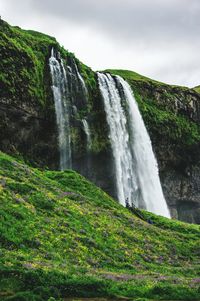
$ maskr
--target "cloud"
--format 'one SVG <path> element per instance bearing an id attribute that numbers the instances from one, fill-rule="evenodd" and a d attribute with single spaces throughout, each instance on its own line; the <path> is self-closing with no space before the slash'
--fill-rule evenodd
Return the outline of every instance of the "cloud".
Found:
<path id="1" fill-rule="evenodd" d="M 200 0 L 103 0 L 99 1 L 89 0 L 59 0 L 55 1 L 51 0 L 1 0 L 4 6 L 3 10 L 8 18 L 26 27 L 31 26 L 36 29 L 54 35 L 68 48 L 76 53 L 88 64 L 95 68 L 100 69 L 111 67 L 117 67 L 118 63 L 120 68 L 132 69 L 160 80 L 187 85 L 196 85 L 200 83 L 199 73 L 200 67 L 198 63 L 199 58 L 200 40 L 198 37 L 200 29 Z"/>
<path id="2" fill-rule="evenodd" d="M 57 1 L 49 0 L 33 0 L 28 2 L 28 4 L 32 9 L 45 15 L 46 14 L 69 20 L 80 25 L 87 24 L 85 25 L 93 26 L 106 34 L 110 34 L 121 38 L 132 39 L 136 37 L 142 38 L 142 36 L 152 39 L 157 38 L 161 39 L 166 38 L 168 39 L 172 37 L 189 39 L 198 33 L 200 22 L 199 14 L 200 10 L 200 4 L 199 0 L 125 0 L 106 0 L 102 1 L 86 0 L 75 0 L 71 1 L 61 0 Z"/>

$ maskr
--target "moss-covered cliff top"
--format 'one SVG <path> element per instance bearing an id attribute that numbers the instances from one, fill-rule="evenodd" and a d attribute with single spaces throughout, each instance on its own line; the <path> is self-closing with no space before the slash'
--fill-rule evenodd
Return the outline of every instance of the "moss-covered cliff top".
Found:
<path id="1" fill-rule="evenodd" d="M 197 93 L 200 93 L 200 85 L 193 88 Z"/>
<path id="2" fill-rule="evenodd" d="M 118 75 L 122 77 L 130 80 L 139 81 L 147 82 L 159 85 L 166 85 L 166 84 L 152 79 L 142 75 L 133 71 L 120 69 L 108 69 L 104 71 L 112 74 L 117 75 Z"/>
<path id="3" fill-rule="evenodd" d="M 198 298 L 197 283 L 195 279 L 199 277 L 199 242 L 200 228 L 196 225 L 190 225 L 145 213 L 146 217 L 150 215 L 155 224 L 152 225 L 142 221 L 80 175 L 72 171 L 61 172 L 41 171 L 30 167 L 0 152 L 0 178 L 1 244 L 0 271 L 1 275 L 0 290 L 0 300 L 31 300 L 30 295 L 25 299 L 5 299 L 16 294 L 50 295 L 60 294 L 64 296 L 76 295 L 99 296 L 111 296 L 118 295 L 132 297 L 143 297 L 154 298 L 161 294 L 163 298 L 187 298 L 187 300 Z M 34 300 L 48 300 L 42 297 Z"/>
<path id="4" fill-rule="evenodd" d="M 50 56 L 52 47 L 53 47 L 62 54 L 60 55 L 66 60 L 71 57 L 75 60 L 88 85 L 94 85 L 94 76 L 90 68 L 86 66 L 76 59 L 74 55 L 59 45 L 55 38 L 42 33 L 31 30 L 24 30 L 16 26 L 12 26 L 0 19 L 0 98 L 4 98 L 6 103 L 16 101 L 18 106 L 25 107 L 25 104 L 30 104 L 40 108 L 48 105 L 52 105 L 51 101 L 52 95 L 50 87 L 51 85 L 50 71 L 48 65 L 49 65 L 48 61 Z"/>
<path id="5" fill-rule="evenodd" d="M 133 71 L 129 70 L 117 69 L 108 69 L 104 71 L 114 75 L 118 75 L 122 77 L 128 81 L 136 81 L 151 84 L 158 87 L 165 87 L 183 90 L 184 91 L 190 90 L 192 94 L 193 91 L 194 93 L 194 89 L 197 92 L 199 92 L 198 88 L 200 87 L 198 86 L 194 88 L 189 88 L 185 86 L 175 85 L 168 84 L 142 75 Z"/>
<path id="6" fill-rule="evenodd" d="M 47 92 L 44 87 L 46 80 L 44 76 L 47 62 L 47 57 L 49 56 L 50 48 L 57 45 L 56 39 L 33 31 L 22 30 L 18 27 L 12 27 L 0 19 L 0 46 L 1 50 L 0 55 L 0 79 L 1 97 L 4 97 L 9 102 L 17 99 L 19 106 L 21 101 L 21 106 L 23 106 L 23 102 L 32 103 L 44 104 L 47 97 Z"/>

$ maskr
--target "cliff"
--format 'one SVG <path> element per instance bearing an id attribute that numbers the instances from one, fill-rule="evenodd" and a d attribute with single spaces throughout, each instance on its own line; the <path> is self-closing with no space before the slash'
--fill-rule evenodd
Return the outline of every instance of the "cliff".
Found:
<path id="1" fill-rule="evenodd" d="M 49 67 L 49 59 L 52 47 L 56 50 L 58 59 L 60 54 L 65 65 L 73 69 L 75 63 L 88 89 L 88 96 L 84 98 L 79 89 L 72 89 L 70 112 L 70 123 L 72 154 L 72 167 L 112 195 L 116 196 L 112 158 L 105 113 L 98 86 L 96 74 L 89 68 L 76 59 L 74 55 L 61 47 L 54 38 L 32 31 L 26 31 L 16 27 L 12 27 L 0 20 L 0 115 L 0 143 L 2 151 L 18 156 L 22 156 L 33 165 L 43 167 L 47 166 L 51 169 L 59 169 L 58 137 L 53 96 L 51 87 L 52 83 Z M 189 89 L 184 87 L 172 86 L 149 79 L 130 71 L 114 70 L 107 70 L 113 74 L 119 74 L 131 85 L 150 135 L 155 153 L 159 163 L 160 173 L 164 193 L 173 216 L 184 221 L 200 223 L 199 216 L 200 205 L 199 190 L 200 185 L 199 148 L 200 137 L 199 116 L 199 105 L 200 95 L 197 89 Z M 82 121 L 83 119 L 87 120 L 90 127 L 92 142 L 90 150 L 87 149 L 87 143 Z M 72 82 L 72 87 L 76 84 Z"/>

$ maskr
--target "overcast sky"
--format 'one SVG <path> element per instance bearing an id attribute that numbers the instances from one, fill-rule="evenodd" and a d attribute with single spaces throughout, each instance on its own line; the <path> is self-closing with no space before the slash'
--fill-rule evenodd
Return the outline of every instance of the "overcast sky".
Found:
<path id="1" fill-rule="evenodd" d="M 155 79 L 169 83 L 190 86 L 195 86 L 200 84 L 200 0 L 55 0 L 0 0 L 0 13 L 3 19 L 13 25 L 17 25 L 26 29 L 32 29 L 52 35 L 67 49 L 72 52 L 83 62 L 91 67 L 95 70 L 101 70 L 109 68 L 125 69 L 132 70 Z"/>

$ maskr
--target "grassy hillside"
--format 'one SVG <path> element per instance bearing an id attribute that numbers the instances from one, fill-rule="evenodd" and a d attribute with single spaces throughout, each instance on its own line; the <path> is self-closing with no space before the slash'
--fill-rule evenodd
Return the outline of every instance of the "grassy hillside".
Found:
<path id="1" fill-rule="evenodd" d="M 197 86 L 193 88 L 197 93 L 200 93 L 200 86 Z"/>
<path id="2" fill-rule="evenodd" d="M 158 85 L 166 85 L 166 84 L 152 79 L 144 76 L 133 71 L 128 70 L 114 69 L 108 69 L 104 71 L 115 75 L 120 75 L 120 76 L 130 80 L 139 81 L 147 82 L 151 82 Z"/>
<path id="3" fill-rule="evenodd" d="M 166 219 L 144 212 L 145 216 L 150 216 L 155 223 L 151 225 L 139 219 L 111 198 L 101 190 L 73 171 L 58 172 L 33 169 L 19 161 L 0 152 L 0 179 L 1 249 L 0 264 L 1 268 L 0 295 L 0 300 L 47 300 L 51 296 L 56 298 L 74 296 L 102 296 L 109 297 L 120 296 L 134 298 L 141 298 L 181 300 L 196 300 L 200 299 L 199 278 L 199 247 L 200 227 Z"/>
<path id="4" fill-rule="evenodd" d="M 173 85 L 158 81 L 145 76 L 140 74 L 133 71 L 120 69 L 108 69 L 104 71 L 115 75 L 119 75 L 129 81 L 140 81 L 153 84 L 159 86 L 163 86 L 176 87 L 180 89 L 181 90 L 187 90 L 188 88 L 183 86 Z M 197 88 L 199 87 L 194 87 Z"/>

